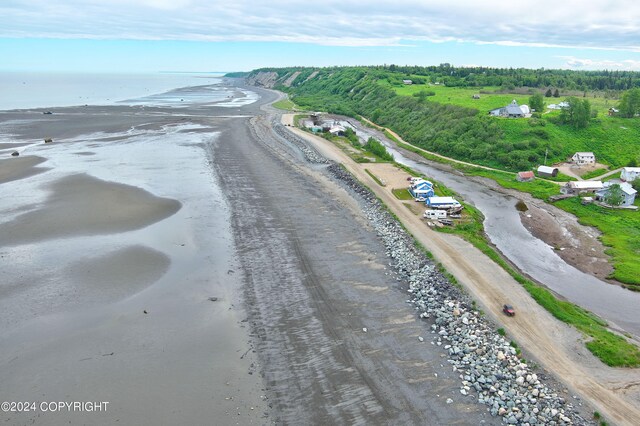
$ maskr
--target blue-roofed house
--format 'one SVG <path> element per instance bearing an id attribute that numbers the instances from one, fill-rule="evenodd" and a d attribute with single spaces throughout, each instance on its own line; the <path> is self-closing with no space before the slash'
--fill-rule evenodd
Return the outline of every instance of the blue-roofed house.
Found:
<path id="1" fill-rule="evenodd" d="M 421 201 L 425 200 L 429 197 L 435 196 L 433 185 L 430 181 L 422 180 L 418 180 L 410 186 L 409 191 L 414 198 Z"/>

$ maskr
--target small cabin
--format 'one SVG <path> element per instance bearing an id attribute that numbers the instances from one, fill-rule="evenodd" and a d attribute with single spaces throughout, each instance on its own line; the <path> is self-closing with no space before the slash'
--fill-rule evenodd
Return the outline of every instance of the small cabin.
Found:
<path id="1" fill-rule="evenodd" d="M 533 172 L 531 171 L 524 171 L 522 172 L 518 172 L 516 178 L 519 182 L 529 182 L 534 180 L 535 176 Z"/>

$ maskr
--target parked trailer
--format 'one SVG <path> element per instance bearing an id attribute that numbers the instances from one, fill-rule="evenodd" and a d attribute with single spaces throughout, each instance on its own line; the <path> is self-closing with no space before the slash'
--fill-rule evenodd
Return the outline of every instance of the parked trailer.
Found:
<path id="1" fill-rule="evenodd" d="M 426 209 L 423 215 L 424 218 L 433 219 L 441 219 L 446 218 L 447 214 L 447 212 L 443 210 L 432 210 L 428 209 L 427 211 Z"/>

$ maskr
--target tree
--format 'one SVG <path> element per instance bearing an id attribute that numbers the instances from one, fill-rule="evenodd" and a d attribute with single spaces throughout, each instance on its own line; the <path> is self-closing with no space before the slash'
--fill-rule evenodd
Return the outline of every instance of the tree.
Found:
<path id="1" fill-rule="evenodd" d="M 631 182 L 632 187 L 637 191 L 640 192 L 640 179 L 638 178 Z"/>
<path id="2" fill-rule="evenodd" d="M 612 206 L 619 206 L 624 200 L 624 194 L 619 184 L 612 184 L 609 188 L 603 200 L 608 204 Z"/>
<path id="3" fill-rule="evenodd" d="M 545 94 L 545 97 L 552 97 L 552 92 L 550 88 L 548 89 L 547 90 Z"/>
<path id="4" fill-rule="evenodd" d="M 543 96 L 539 93 L 536 93 L 529 98 L 529 107 L 537 112 L 542 112 L 544 109 L 544 100 Z"/>
<path id="5" fill-rule="evenodd" d="M 553 94 L 553 97 L 557 98 L 561 96 L 560 95 L 558 89 L 556 88 Z"/>
<path id="6" fill-rule="evenodd" d="M 635 88 L 625 92 L 622 97 L 621 101 L 619 105 L 620 114 L 624 117 L 631 118 L 640 112 L 640 88 Z"/>
<path id="7" fill-rule="evenodd" d="M 576 128 L 586 128 L 591 117 L 591 105 L 587 99 L 580 99 L 573 97 L 565 99 L 569 106 L 561 110 L 560 118 L 563 123 L 570 124 Z"/>

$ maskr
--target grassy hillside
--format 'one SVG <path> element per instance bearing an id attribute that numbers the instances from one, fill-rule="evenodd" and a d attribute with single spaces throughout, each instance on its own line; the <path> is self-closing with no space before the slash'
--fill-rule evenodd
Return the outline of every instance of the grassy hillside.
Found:
<path id="1" fill-rule="evenodd" d="M 629 119 L 607 116 L 607 108 L 617 104 L 612 91 L 579 92 L 562 89 L 560 93 L 585 95 L 598 115 L 583 129 L 576 129 L 570 125 L 560 123 L 558 111 L 546 112 L 539 117 L 527 119 L 508 119 L 488 116 L 488 111 L 506 105 L 514 99 L 523 104 L 528 104 L 530 92 L 544 92 L 544 88 L 492 86 L 480 87 L 465 87 L 460 76 L 456 79 L 454 87 L 431 83 L 440 78 L 411 73 L 393 72 L 385 67 L 343 67 L 319 69 L 273 69 L 268 71 L 278 74 L 279 89 L 289 92 L 292 100 L 300 107 L 354 116 L 361 115 L 383 126 L 393 129 L 411 144 L 454 158 L 511 171 L 531 169 L 543 163 L 547 153 L 547 164 L 564 161 L 576 151 L 594 151 L 599 161 L 614 167 L 624 166 L 640 157 L 640 119 Z M 556 75 L 548 70 L 538 75 L 547 77 L 568 78 L 563 71 Z M 543 98 L 547 104 L 561 102 L 566 98 Z M 401 82 L 405 77 L 422 84 L 405 85 Z M 472 99 L 472 94 L 479 94 L 481 99 Z M 526 70 L 519 70 L 521 76 L 527 76 Z M 290 87 L 282 86 L 286 82 L 291 83 Z M 607 76 L 614 83 L 616 78 Z M 298 72 L 297 78 L 289 78 Z M 465 78 L 472 79 L 473 73 Z"/>

